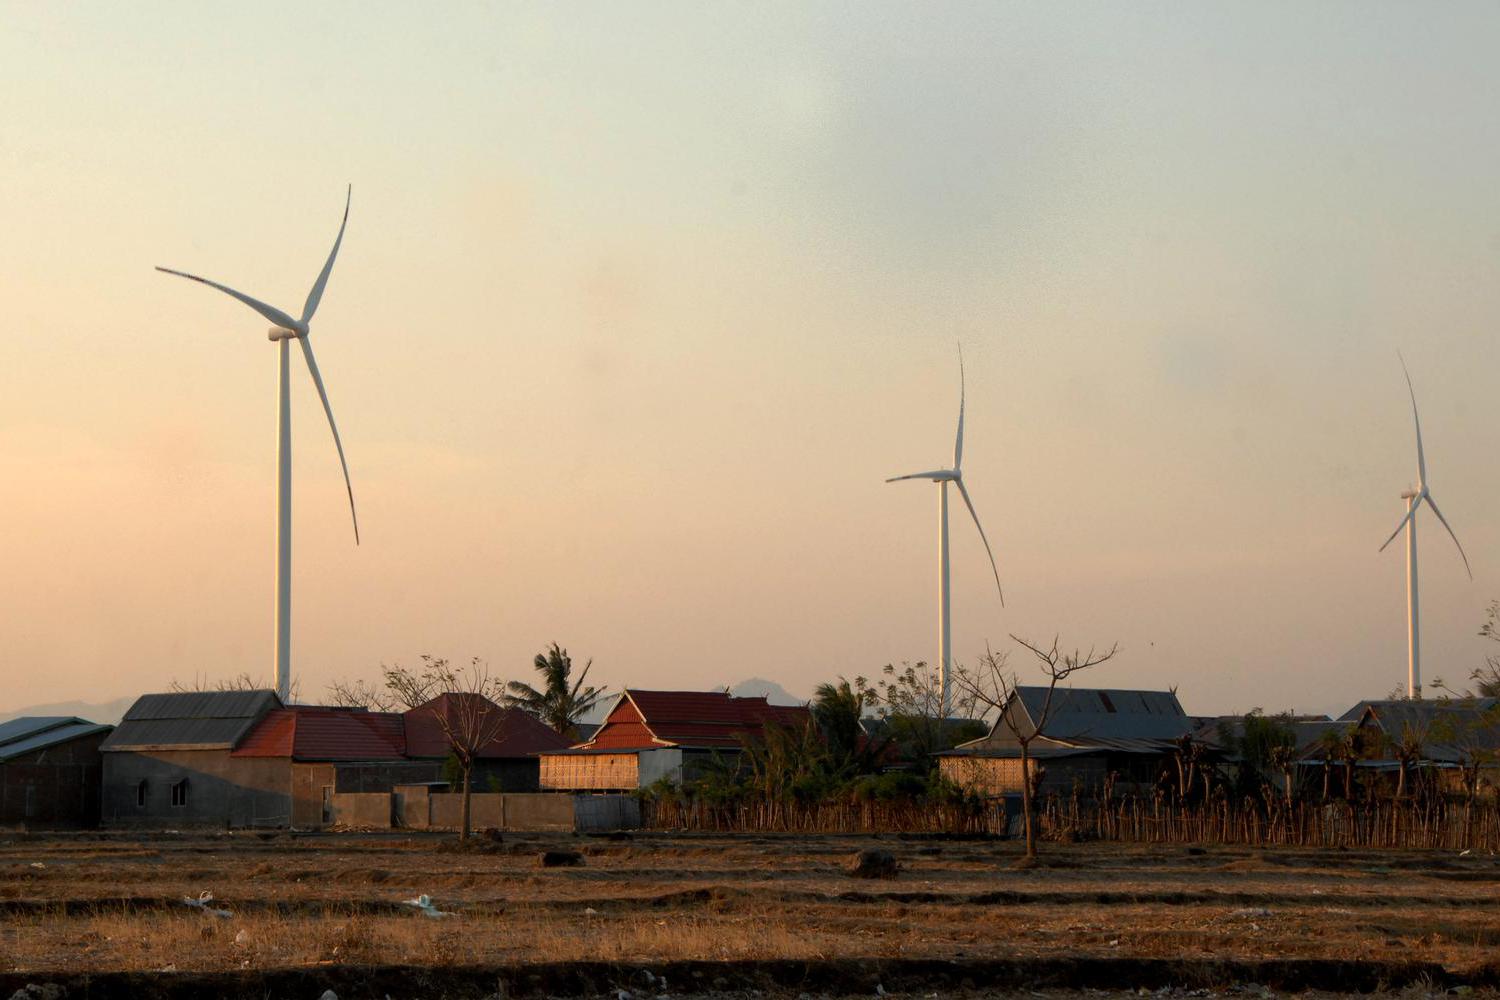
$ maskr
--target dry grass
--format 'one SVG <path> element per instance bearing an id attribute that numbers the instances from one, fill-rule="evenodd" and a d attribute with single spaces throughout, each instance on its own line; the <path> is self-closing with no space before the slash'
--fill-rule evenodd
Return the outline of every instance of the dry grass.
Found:
<path id="1" fill-rule="evenodd" d="M 459 964 L 669 960 L 1125 956 L 1168 959 L 1308 957 L 1431 961 L 1460 972 L 1484 964 L 1500 942 L 1500 864 L 1494 859 L 1432 854 L 1219 850 L 1190 854 L 1179 849 L 1097 846 L 1053 847 L 1036 870 L 1014 870 L 1015 847 L 982 842 L 880 842 L 899 854 L 904 870 L 895 881 L 872 884 L 844 878 L 838 865 L 868 839 L 685 838 L 642 836 L 627 844 L 580 842 L 589 856 L 583 868 L 541 871 L 534 867 L 535 851 L 573 838 L 533 839 L 494 854 L 442 853 L 431 840 L 346 837 L 264 843 L 254 838 L 186 838 L 160 841 L 18 840 L 0 844 L 0 971 L 229 970 L 374 963 Z M 422 891 L 460 916 L 435 921 L 398 904 Z M 207 887 L 235 916 L 207 917 L 180 902 Z"/>

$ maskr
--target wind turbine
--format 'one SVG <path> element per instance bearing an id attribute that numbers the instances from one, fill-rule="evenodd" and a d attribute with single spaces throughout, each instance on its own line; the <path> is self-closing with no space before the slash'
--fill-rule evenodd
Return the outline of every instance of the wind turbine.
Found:
<path id="1" fill-rule="evenodd" d="M 344 234 L 352 191 L 352 184 L 346 194 L 346 205 L 335 243 L 307 297 L 300 318 L 294 319 L 289 314 L 229 287 L 195 275 L 162 267 L 156 270 L 192 280 L 221 291 L 247 305 L 274 324 L 268 338 L 278 344 L 279 364 L 278 399 L 276 580 L 274 678 L 277 693 L 284 704 L 290 700 L 291 544 L 291 451 L 289 381 L 289 342 L 295 339 L 298 343 L 328 419 L 346 484 L 357 546 L 359 542 L 359 530 L 347 465 L 339 434 L 309 338 L 311 321 L 319 305 Z"/>
<path id="2" fill-rule="evenodd" d="M 889 478 L 886 482 L 909 480 L 929 480 L 939 485 L 939 675 L 941 691 L 941 716 L 946 721 L 951 711 L 950 683 L 951 633 L 948 486 L 951 482 L 956 486 L 974 521 L 989 557 L 1002 607 L 1004 601 L 993 553 L 962 478 L 961 468 L 964 428 L 964 374 L 961 346 L 959 352 L 960 374 L 960 407 L 952 468 L 910 474 Z"/>
<path id="3" fill-rule="evenodd" d="M 1472 574 L 1467 558 L 1456 536 L 1433 499 L 1428 486 L 1418 412 L 1414 391 L 1408 370 L 1398 352 L 1411 398 L 1416 436 L 1417 460 L 1417 486 L 1400 494 L 1406 502 L 1406 513 L 1379 551 L 1383 551 L 1405 527 L 1406 531 L 1407 555 L 1408 648 L 1409 655 L 1408 696 L 1414 699 L 1421 699 L 1421 687 L 1419 639 L 1418 581 L 1415 513 L 1423 502 L 1427 504 L 1453 540 L 1461 556 L 1470 579 Z"/>

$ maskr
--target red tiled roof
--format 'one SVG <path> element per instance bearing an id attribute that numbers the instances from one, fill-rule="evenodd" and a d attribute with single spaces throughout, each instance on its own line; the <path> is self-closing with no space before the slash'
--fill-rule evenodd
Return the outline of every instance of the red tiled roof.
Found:
<path id="1" fill-rule="evenodd" d="M 771 706 L 764 697 L 734 697 L 721 692 L 651 691 L 628 689 L 593 738 L 579 746 L 589 749 L 631 749 L 654 746 L 717 747 L 739 747 L 743 737 L 754 737 L 769 723 L 791 726 L 805 725 L 812 717 L 805 707 Z"/>
<path id="2" fill-rule="evenodd" d="M 477 756 L 484 758 L 511 758 L 524 757 L 541 751 L 567 748 L 570 741 L 521 709 L 505 709 L 484 698 L 487 710 L 502 713 L 504 717 L 498 737 L 487 745 Z M 413 757 L 446 757 L 450 751 L 450 745 L 439 719 L 440 715 L 453 720 L 462 709 L 461 699 L 481 696 L 445 693 L 403 715 L 407 755 Z"/>
<path id="3" fill-rule="evenodd" d="M 231 755 L 242 757 L 290 757 L 297 760 L 385 760 L 402 758 L 405 751 L 405 738 L 401 715 L 312 706 L 294 706 L 271 710 L 248 733 Z"/>

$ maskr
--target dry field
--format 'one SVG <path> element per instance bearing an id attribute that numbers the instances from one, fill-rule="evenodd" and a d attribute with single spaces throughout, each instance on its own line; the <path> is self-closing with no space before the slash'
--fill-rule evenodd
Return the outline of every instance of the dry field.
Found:
<path id="1" fill-rule="evenodd" d="M 1047 845 L 1039 868 L 1016 868 L 1016 845 L 984 841 L 899 838 L 633 835 L 627 839 L 514 835 L 460 853 L 448 838 L 367 835 L 276 837 L 221 835 L 0 837 L 0 999 L 28 983 L 60 983 L 70 996 L 317 996 L 329 985 L 343 998 L 598 994 L 626 987 L 636 997 L 742 990 L 743 995 L 1014 990 L 1222 990 L 1247 981 L 1281 989 L 1364 990 L 1380 987 L 1483 993 L 1500 981 L 1500 858 L 1456 854 Z M 842 862 L 866 845 L 891 849 L 903 867 L 894 880 L 859 880 L 842 873 Z M 543 848 L 580 849 L 582 866 L 542 869 L 536 859 Z M 452 917 L 430 918 L 401 902 L 423 892 Z M 213 916 L 183 903 L 207 889 L 231 916 Z"/>

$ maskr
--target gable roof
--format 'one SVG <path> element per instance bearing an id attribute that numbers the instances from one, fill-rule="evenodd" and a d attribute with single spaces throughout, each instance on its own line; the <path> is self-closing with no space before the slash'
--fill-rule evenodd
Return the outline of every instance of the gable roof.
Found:
<path id="1" fill-rule="evenodd" d="M 1295 741 L 1295 749 L 1300 754 L 1314 749 L 1327 732 L 1341 732 L 1349 728 L 1349 724 L 1330 719 L 1326 716 L 1304 716 L 1287 719 L 1283 716 L 1269 717 L 1292 731 Z M 1235 715 L 1202 719 L 1192 734 L 1193 741 L 1224 750 L 1223 736 L 1226 730 L 1237 738 L 1243 735 L 1245 716 Z"/>
<path id="2" fill-rule="evenodd" d="M 1359 723 L 1369 710 L 1373 709 L 1377 718 L 1389 715 L 1410 720 L 1416 717 L 1424 717 L 1443 709 L 1466 708 L 1481 711 L 1488 711 L 1500 704 L 1500 698 L 1488 697 L 1466 698 L 1410 699 L 1384 699 L 1360 701 L 1339 717 L 1339 721 L 1349 723 Z"/>
<path id="3" fill-rule="evenodd" d="M 723 692 L 665 691 L 628 689 L 624 690 L 602 724 L 589 740 L 577 745 L 576 749 L 599 750 L 622 750 L 679 747 L 707 749 L 741 747 L 743 738 L 753 738 L 769 725 L 800 726 L 812 721 L 807 707 L 771 705 L 765 697 L 735 697 Z"/>
<path id="4" fill-rule="evenodd" d="M 1475 746 L 1490 749 L 1500 748 L 1500 698 L 1466 698 L 1458 699 L 1419 700 L 1405 699 L 1367 702 L 1355 725 L 1375 728 L 1390 740 L 1402 740 L 1408 733 L 1421 740 L 1421 759 L 1445 763 L 1459 763 L 1465 760 Z"/>
<path id="5" fill-rule="evenodd" d="M 402 715 L 407 756 L 411 757 L 442 758 L 450 754 L 450 743 L 445 735 L 439 717 L 455 720 L 464 710 L 464 699 L 478 698 L 483 701 L 486 711 L 498 712 L 503 716 L 498 737 L 485 746 L 477 755 L 484 759 L 525 757 L 546 750 L 564 749 L 570 745 L 570 741 L 523 710 L 516 708 L 503 708 L 479 695 L 472 694 L 444 693 Z"/>
<path id="6" fill-rule="evenodd" d="M 1053 694 L 1045 736 L 1037 741 L 1036 750 L 1043 747 L 1132 752 L 1153 752 L 1169 748 L 1175 740 L 1192 731 L 1201 720 L 1186 715 L 1174 692 L 1124 689 L 1059 688 Z M 997 751 L 1014 745 L 1016 741 L 1004 719 L 1011 714 L 1022 732 L 1032 732 L 1045 704 L 1048 688 L 1040 686 L 1018 686 L 986 736 L 962 745 L 949 753 L 961 754 Z"/>
<path id="7" fill-rule="evenodd" d="M 403 758 L 405 751 L 405 733 L 403 716 L 396 713 L 369 712 L 365 710 L 314 706 L 294 706 L 271 710 L 252 728 L 231 754 L 237 757 L 285 757 L 308 761 L 377 761 Z"/>
<path id="8" fill-rule="evenodd" d="M 248 690 L 243 691 L 181 692 L 143 695 L 136 701 L 101 747 L 104 752 L 150 750 L 229 749 L 234 747 L 261 717 L 282 704 L 273 690 Z"/>
<path id="9" fill-rule="evenodd" d="M 46 717 L 22 717 L 0 724 L 0 763 L 31 753 L 87 736 L 109 731 L 110 727 L 71 716 L 50 716 Z"/>

